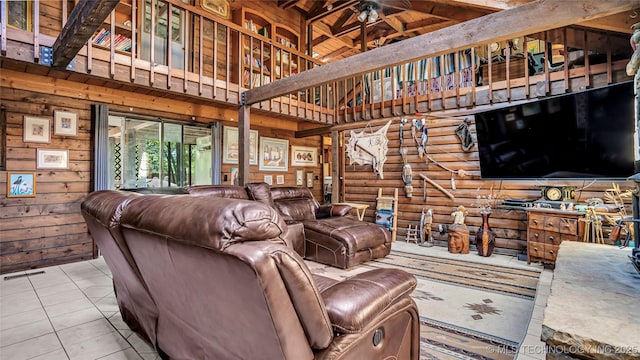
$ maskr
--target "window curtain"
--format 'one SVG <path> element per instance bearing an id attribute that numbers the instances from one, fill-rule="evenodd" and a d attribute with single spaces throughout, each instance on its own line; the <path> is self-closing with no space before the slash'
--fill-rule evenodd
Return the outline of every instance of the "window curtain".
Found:
<path id="1" fill-rule="evenodd" d="M 92 122 L 94 146 L 94 162 L 93 187 L 92 191 L 103 190 L 109 189 L 108 172 L 109 174 L 109 148 L 108 143 L 109 135 L 108 133 L 109 129 L 108 124 L 109 120 L 108 113 L 108 106 L 104 105 L 92 105 L 91 114 L 92 112 Z"/>

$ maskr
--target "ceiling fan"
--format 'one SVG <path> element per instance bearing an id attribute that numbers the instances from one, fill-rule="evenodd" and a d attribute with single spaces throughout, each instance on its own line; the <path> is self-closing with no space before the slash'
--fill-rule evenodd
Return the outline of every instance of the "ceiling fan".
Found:
<path id="1" fill-rule="evenodd" d="M 366 22 L 370 24 L 374 23 L 379 19 L 380 14 L 384 15 L 385 13 L 384 8 L 395 9 L 396 13 L 399 9 L 399 11 L 409 10 L 412 6 L 410 0 L 360 0 L 355 9 L 356 13 L 358 13 L 357 19 L 361 22 Z"/>
<path id="2" fill-rule="evenodd" d="M 379 0 L 361 0 L 357 8 L 360 13 L 357 18 L 361 22 L 373 23 L 377 20 L 379 16 L 378 12 L 381 8 Z"/>

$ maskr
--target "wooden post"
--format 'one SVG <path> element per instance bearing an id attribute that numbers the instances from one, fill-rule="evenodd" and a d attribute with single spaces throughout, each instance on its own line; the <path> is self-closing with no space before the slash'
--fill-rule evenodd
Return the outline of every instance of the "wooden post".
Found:
<path id="1" fill-rule="evenodd" d="M 337 203 L 341 202 L 340 196 L 341 192 L 340 165 L 340 133 L 337 131 L 331 131 L 332 163 L 332 194 L 331 203 Z"/>
<path id="2" fill-rule="evenodd" d="M 250 167 L 249 163 L 250 159 L 250 105 L 240 105 L 238 113 L 238 134 L 239 164 L 238 162 L 239 185 L 243 186 L 250 182 Z M 257 157 L 260 154 L 256 154 Z"/>

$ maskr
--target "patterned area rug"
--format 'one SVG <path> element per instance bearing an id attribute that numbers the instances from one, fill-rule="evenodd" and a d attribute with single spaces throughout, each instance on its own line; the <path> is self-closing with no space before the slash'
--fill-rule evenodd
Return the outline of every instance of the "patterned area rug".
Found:
<path id="1" fill-rule="evenodd" d="M 519 269 L 502 266 L 484 264 L 392 250 L 391 254 L 385 258 L 372 261 L 353 269 L 343 270 L 308 262 L 312 272 L 339 279 L 343 279 L 374 268 L 399 268 L 413 274 L 418 280 L 418 285 L 412 296 L 418 306 L 421 319 L 421 360 L 450 359 L 513 359 L 520 343 L 524 338 L 533 309 L 535 293 L 540 270 L 534 269 Z"/>

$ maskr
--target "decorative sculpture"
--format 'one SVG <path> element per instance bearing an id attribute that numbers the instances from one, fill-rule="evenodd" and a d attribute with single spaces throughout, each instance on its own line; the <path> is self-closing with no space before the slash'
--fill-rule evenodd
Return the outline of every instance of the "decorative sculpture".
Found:
<path id="1" fill-rule="evenodd" d="M 464 206 L 461 205 L 450 215 L 454 218 L 453 225 L 448 227 L 449 238 L 448 241 L 448 250 L 452 253 L 456 253 L 467 254 L 469 251 L 469 231 L 466 225 L 464 224 L 465 218 L 468 213 Z"/>
<path id="2" fill-rule="evenodd" d="M 407 158 L 408 148 L 402 147 L 400 151 L 402 158 L 404 164 L 402 170 L 402 179 L 405 185 L 404 189 L 405 191 L 405 196 L 408 198 L 412 198 L 413 187 L 412 184 L 412 169 L 410 164 L 408 163 Z"/>
<path id="3" fill-rule="evenodd" d="M 365 165 L 371 164 L 375 173 L 380 179 L 384 179 L 383 172 L 383 166 L 387 159 L 388 141 L 386 134 L 389 127 L 392 121 L 389 121 L 386 125 L 374 132 L 366 133 L 366 129 L 358 133 L 351 130 L 349 140 L 346 146 L 346 151 L 350 161 L 350 165 L 356 164 Z"/>
<path id="4" fill-rule="evenodd" d="M 428 209 L 425 213 L 425 209 L 423 207 L 421 215 L 420 230 L 420 235 L 421 245 L 429 247 L 433 245 L 433 240 L 431 232 L 431 228 L 433 221 L 433 214 L 432 209 Z"/>

